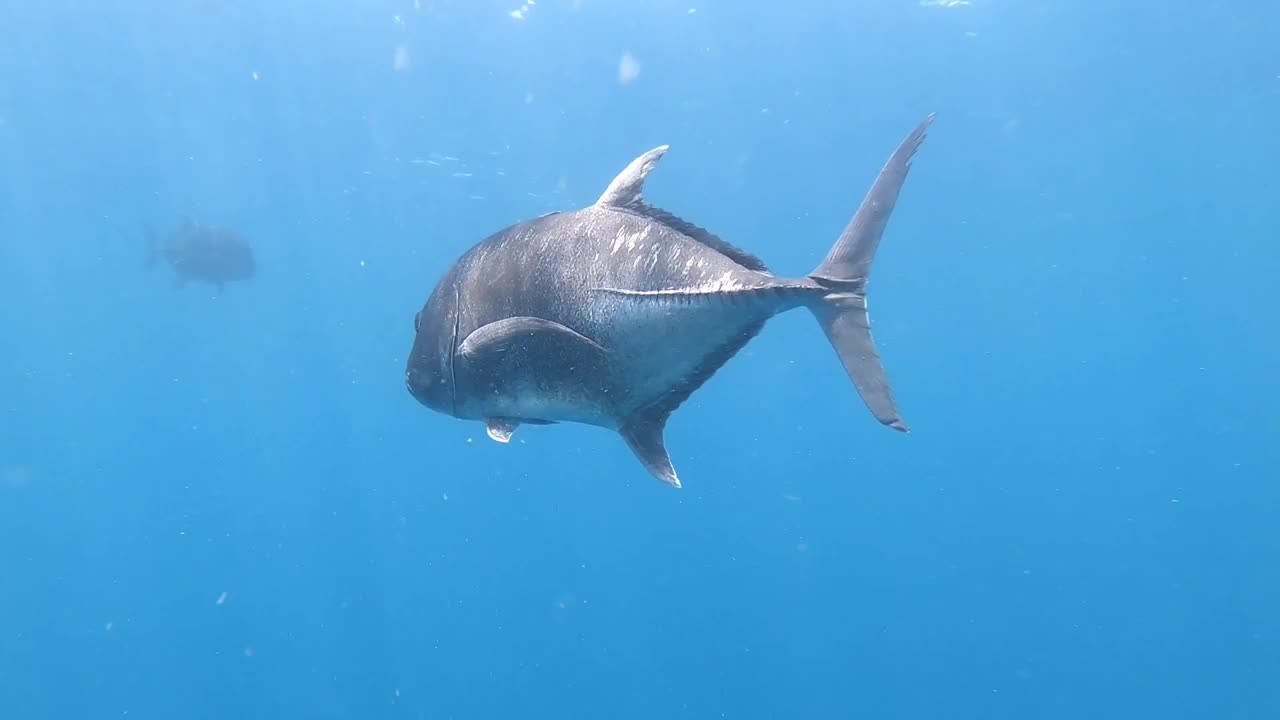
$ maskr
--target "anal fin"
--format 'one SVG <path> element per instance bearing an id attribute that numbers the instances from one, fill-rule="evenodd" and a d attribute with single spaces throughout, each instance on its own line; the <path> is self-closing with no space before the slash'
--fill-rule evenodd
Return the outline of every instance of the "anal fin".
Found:
<path id="1" fill-rule="evenodd" d="M 638 459 L 654 477 L 676 488 L 682 486 L 665 447 L 664 438 L 665 425 L 670 413 L 641 411 L 627 419 L 622 425 L 619 432 Z"/>

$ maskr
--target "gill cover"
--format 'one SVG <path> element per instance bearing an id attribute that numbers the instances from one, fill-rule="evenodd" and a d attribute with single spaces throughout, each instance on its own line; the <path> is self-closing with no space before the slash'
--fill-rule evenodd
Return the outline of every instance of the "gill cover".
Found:
<path id="1" fill-rule="evenodd" d="M 454 370 L 454 357 L 457 341 L 459 314 L 456 285 L 448 278 L 438 286 L 422 309 L 414 316 L 415 338 L 406 369 L 406 384 L 410 393 L 422 404 L 438 412 L 456 416 L 456 386 Z"/>

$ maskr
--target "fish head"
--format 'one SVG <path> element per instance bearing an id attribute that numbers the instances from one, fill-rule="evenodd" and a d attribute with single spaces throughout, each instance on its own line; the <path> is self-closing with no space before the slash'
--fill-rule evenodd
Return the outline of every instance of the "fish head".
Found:
<path id="1" fill-rule="evenodd" d="M 457 330 L 459 310 L 455 288 L 450 283 L 442 283 L 414 318 L 415 337 L 406 369 L 406 386 L 411 395 L 429 409 L 456 417 L 456 390 L 453 363 L 457 341 Z"/>

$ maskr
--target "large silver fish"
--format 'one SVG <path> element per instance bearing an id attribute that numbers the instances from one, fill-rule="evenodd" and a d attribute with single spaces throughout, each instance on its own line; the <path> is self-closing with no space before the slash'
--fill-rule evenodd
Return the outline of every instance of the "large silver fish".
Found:
<path id="1" fill-rule="evenodd" d="M 893 153 L 858 210 L 823 261 L 805 278 L 789 278 L 772 275 L 763 262 L 703 229 L 648 204 L 642 196 L 644 182 L 668 148 L 664 145 L 639 156 L 616 177 L 594 205 L 575 212 L 553 213 L 506 228 L 475 245 L 444 275 L 415 319 L 415 338 L 405 374 L 409 392 L 427 407 L 454 417 L 485 422 L 489 437 L 505 443 L 520 424 L 583 423 L 617 430 L 651 475 L 678 488 L 681 484 L 664 445 L 664 428 L 671 413 L 780 312 L 803 306 L 815 316 L 871 413 L 883 424 L 904 432 L 908 429 L 897 407 L 870 332 L 866 292 L 872 260 L 915 153 L 934 117 L 930 114 Z"/>

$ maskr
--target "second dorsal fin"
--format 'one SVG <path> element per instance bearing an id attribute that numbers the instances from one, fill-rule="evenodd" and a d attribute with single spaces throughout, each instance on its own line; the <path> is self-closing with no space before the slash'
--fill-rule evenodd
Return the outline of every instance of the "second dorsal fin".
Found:
<path id="1" fill-rule="evenodd" d="M 597 201 L 596 205 L 626 210 L 660 223 L 726 256 L 749 270 L 768 273 L 767 267 L 759 258 L 725 241 L 709 231 L 664 210 L 648 205 L 643 196 L 644 182 L 668 149 L 669 145 L 662 145 L 643 154 L 632 161 L 622 172 L 617 175 Z"/>

